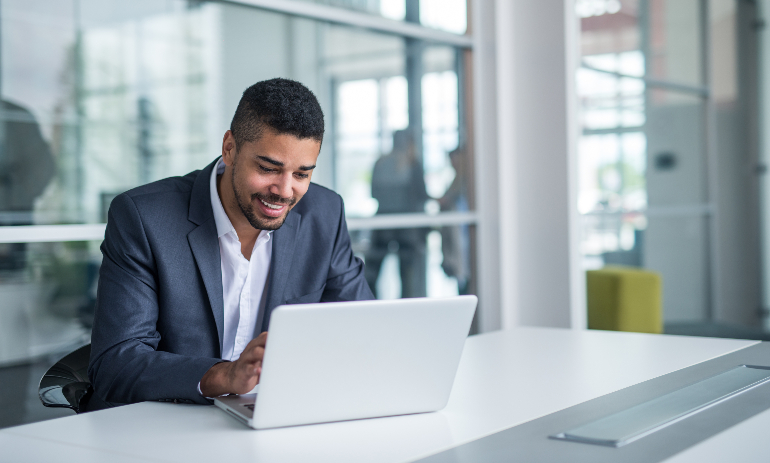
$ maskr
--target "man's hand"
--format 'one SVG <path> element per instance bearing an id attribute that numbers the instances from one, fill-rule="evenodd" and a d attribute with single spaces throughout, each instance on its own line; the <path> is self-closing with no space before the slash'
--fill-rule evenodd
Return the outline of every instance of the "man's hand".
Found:
<path id="1" fill-rule="evenodd" d="M 204 375 L 200 383 L 201 394 L 205 397 L 214 397 L 232 393 L 237 394 L 245 394 L 252 390 L 259 382 L 267 337 L 267 332 L 262 332 L 258 337 L 249 342 L 238 359 L 233 362 L 222 362 L 211 367 Z"/>

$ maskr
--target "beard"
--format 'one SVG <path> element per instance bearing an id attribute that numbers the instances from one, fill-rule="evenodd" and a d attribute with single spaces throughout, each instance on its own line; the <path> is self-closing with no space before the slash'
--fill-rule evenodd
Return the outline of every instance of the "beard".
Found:
<path id="1" fill-rule="evenodd" d="M 236 181 L 236 165 L 233 165 L 232 176 L 232 183 L 236 201 L 240 209 L 252 227 L 259 230 L 276 230 L 280 228 L 285 221 L 288 214 L 291 210 L 296 202 L 296 198 L 285 199 L 276 194 L 264 195 L 260 193 L 254 193 L 249 196 L 240 189 Z M 253 201 L 260 200 L 274 204 L 282 204 L 288 206 L 282 216 L 273 218 L 259 218 L 254 210 Z"/>

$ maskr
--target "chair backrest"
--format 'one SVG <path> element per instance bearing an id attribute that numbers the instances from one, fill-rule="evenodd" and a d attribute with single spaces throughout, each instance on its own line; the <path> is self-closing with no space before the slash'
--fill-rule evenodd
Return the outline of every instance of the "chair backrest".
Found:
<path id="1" fill-rule="evenodd" d="M 39 387 L 39 396 L 43 406 L 50 407 L 69 408 L 78 413 L 86 411 L 86 405 L 91 396 L 93 391 L 87 374 L 91 345 L 88 344 L 68 354 L 49 369 L 41 379 Z"/>

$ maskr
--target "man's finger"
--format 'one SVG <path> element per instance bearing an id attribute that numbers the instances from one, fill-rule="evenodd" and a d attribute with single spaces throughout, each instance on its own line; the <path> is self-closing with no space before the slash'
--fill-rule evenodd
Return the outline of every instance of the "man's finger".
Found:
<path id="1" fill-rule="evenodd" d="M 255 346 L 258 346 L 265 347 L 266 343 L 267 336 L 267 332 L 263 332 L 258 336 L 250 341 L 247 345 L 244 351 L 247 350 L 251 349 Z"/>
<path id="2" fill-rule="evenodd" d="M 266 332 L 259 333 L 261 334 L 254 340 L 258 342 L 258 344 L 264 347 L 266 344 L 268 332 L 264 331 Z"/>

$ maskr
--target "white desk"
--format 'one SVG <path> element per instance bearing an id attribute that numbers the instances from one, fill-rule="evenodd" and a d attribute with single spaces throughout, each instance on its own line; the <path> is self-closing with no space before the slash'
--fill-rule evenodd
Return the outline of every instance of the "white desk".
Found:
<path id="1" fill-rule="evenodd" d="M 2 430 L 0 434 L 0 461 L 83 462 L 113 461 L 118 462 L 159 461 L 170 462 L 223 461 L 296 462 L 398 462 L 415 460 L 606 394 L 755 344 L 749 341 L 607 332 L 532 328 L 519 329 L 476 336 L 468 339 L 449 403 L 443 412 L 260 431 L 247 428 L 214 407 L 160 403 L 144 403 Z M 712 454 L 707 445 L 729 433 L 733 428 L 673 458 L 677 462 L 700 461 Z M 770 411 L 741 424 L 749 434 L 770 422 Z"/>

